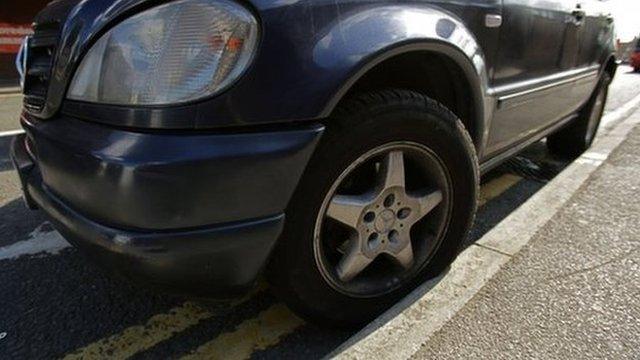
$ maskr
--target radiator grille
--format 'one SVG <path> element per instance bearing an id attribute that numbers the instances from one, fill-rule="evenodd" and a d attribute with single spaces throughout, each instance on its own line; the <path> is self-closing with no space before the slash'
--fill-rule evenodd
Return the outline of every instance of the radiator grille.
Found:
<path id="1" fill-rule="evenodd" d="M 51 76 L 51 72 L 59 35 L 59 26 L 56 24 L 37 24 L 34 29 L 34 33 L 29 42 L 28 49 L 27 63 L 24 82 L 24 104 L 28 109 L 38 111 L 43 107 L 46 101 L 47 91 Z"/>

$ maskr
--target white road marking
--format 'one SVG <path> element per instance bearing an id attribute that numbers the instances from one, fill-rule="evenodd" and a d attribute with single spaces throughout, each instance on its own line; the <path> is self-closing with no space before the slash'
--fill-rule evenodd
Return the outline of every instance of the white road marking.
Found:
<path id="1" fill-rule="evenodd" d="M 49 224 L 43 223 L 30 233 L 28 239 L 0 248 L 0 260 L 13 259 L 26 255 L 46 254 L 55 255 L 64 249 L 71 246 L 58 232 L 52 229 Z"/>
<path id="2" fill-rule="evenodd" d="M 598 166 L 604 162 L 604 160 L 595 159 L 587 158 L 579 158 L 574 161 L 575 162 L 579 164 L 588 164 L 596 166 Z"/>
<path id="3" fill-rule="evenodd" d="M 24 133 L 24 130 L 12 130 L 8 131 L 4 131 L 0 132 L 0 137 L 11 136 L 13 136 Z"/>

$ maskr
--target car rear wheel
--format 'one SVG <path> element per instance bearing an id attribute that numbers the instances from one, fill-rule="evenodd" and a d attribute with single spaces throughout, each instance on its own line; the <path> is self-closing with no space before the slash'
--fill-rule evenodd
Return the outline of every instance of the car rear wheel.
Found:
<path id="1" fill-rule="evenodd" d="M 354 326 L 369 321 L 421 282 L 437 275 L 453 260 L 467 233 L 475 213 L 478 182 L 478 167 L 473 145 L 468 134 L 455 115 L 436 102 L 419 94 L 407 91 L 382 91 L 360 96 L 344 103 L 329 120 L 326 132 L 298 187 L 286 214 L 285 230 L 269 266 L 269 277 L 276 291 L 289 306 L 303 316 L 317 322 L 338 326 Z"/>
<path id="2" fill-rule="evenodd" d="M 552 153 L 565 157 L 577 157 L 590 147 L 595 137 L 605 108 L 608 92 L 608 87 L 611 79 L 607 73 L 601 79 L 594 93 L 586 105 L 580 112 L 577 118 L 568 125 L 547 138 L 547 145 Z"/>

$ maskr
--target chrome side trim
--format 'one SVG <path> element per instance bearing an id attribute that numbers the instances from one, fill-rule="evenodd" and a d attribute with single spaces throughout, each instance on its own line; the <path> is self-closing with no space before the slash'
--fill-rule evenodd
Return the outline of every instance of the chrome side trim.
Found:
<path id="1" fill-rule="evenodd" d="M 593 76 L 598 74 L 601 65 L 594 65 L 588 67 L 567 71 L 539 78 L 501 86 L 491 89 L 491 94 L 497 97 L 499 102 L 515 98 L 559 86 L 588 77 Z"/>
<path id="2" fill-rule="evenodd" d="M 498 107 L 500 107 L 503 102 L 516 98 L 528 95 L 534 93 L 557 87 L 570 83 L 578 81 L 585 78 L 593 77 L 597 76 L 597 72 L 593 72 L 589 73 L 559 81 L 554 83 L 541 86 L 527 90 L 503 96 L 498 98 Z"/>

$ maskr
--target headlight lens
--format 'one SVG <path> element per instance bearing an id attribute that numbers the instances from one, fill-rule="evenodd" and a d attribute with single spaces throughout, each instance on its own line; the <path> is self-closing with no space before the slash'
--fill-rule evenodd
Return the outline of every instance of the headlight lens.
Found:
<path id="1" fill-rule="evenodd" d="M 82 61 L 72 81 L 68 95 L 69 99 L 92 102 L 125 105 L 155 105 L 180 103 L 206 97 L 222 90 L 239 77 L 248 65 L 256 46 L 257 36 L 257 22 L 249 11 L 235 2 L 224 0 L 179 0 L 150 9 L 125 20 L 103 35 L 91 48 Z"/>

